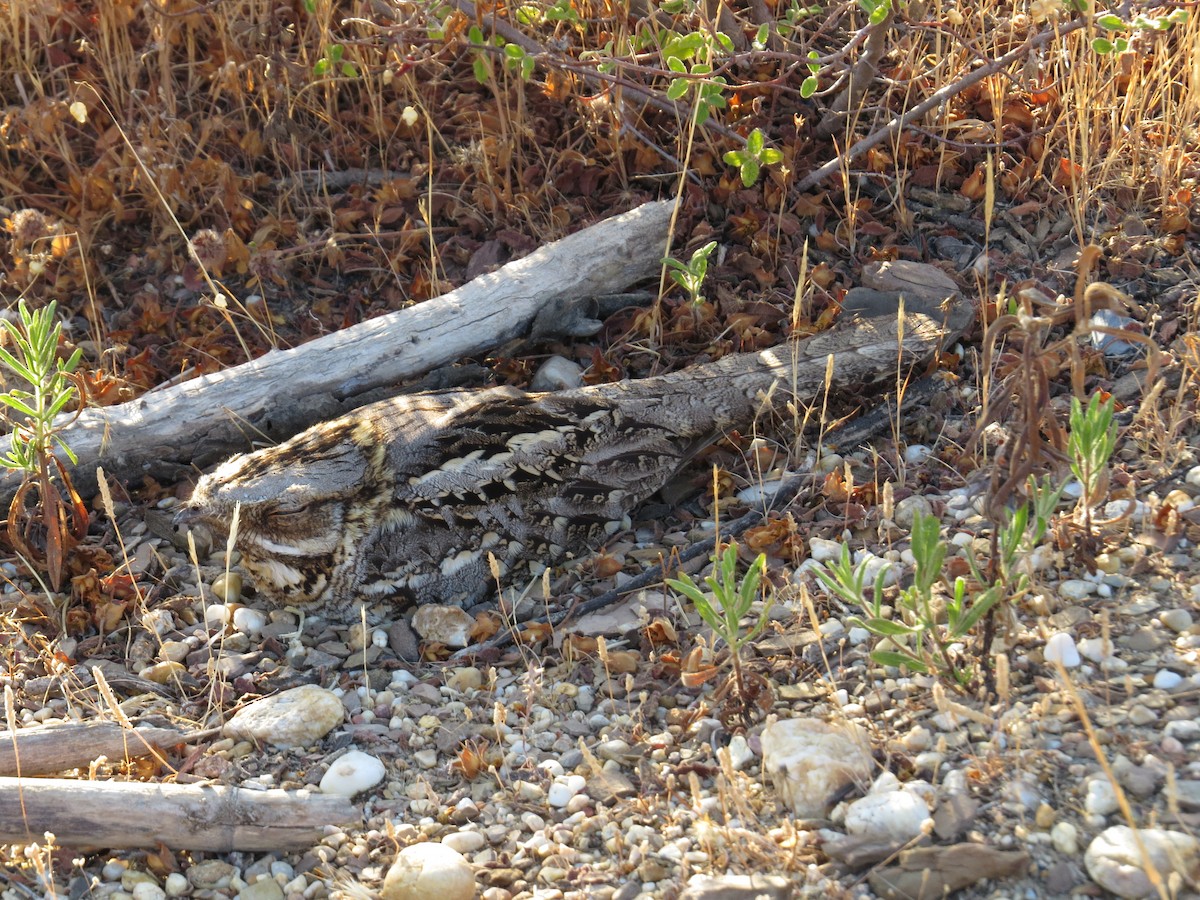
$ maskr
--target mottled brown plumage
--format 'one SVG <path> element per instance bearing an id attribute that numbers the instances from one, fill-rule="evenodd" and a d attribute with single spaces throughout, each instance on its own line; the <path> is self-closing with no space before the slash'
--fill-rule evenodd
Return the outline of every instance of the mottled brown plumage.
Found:
<path id="1" fill-rule="evenodd" d="M 523 584 L 546 566 L 594 549 L 623 527 L 631 510 L 661 487 L 694 454 L 729 429 L 749 426 L 764 406 L 790 399 L 811 403 L 825 390 L 827 357 L 834 355 L 833 389 L 860 389 L 874 382 L 888 382 L 929 359 L 946 336 L 962 327 L 917 315 L 904 319 L 902 360 L 896 359 L 899 336 L 894 318 L 881 317 L 845 326 L 788 347 L 734 356 L 666 376 L 536 395 L 507 387 L 411 395 L 377 403 L 311 429 L 278 446 L 234 458 L 202 478 L 181 517 L 227 531 L 236 506 L 240 505 L 237 546 L 259 592 L 275 602 L 317 605 L 334 616 L 350 613 L 358 602 L 473 604 L 496 594 L 487 555 L 495 556 L 505 582 Z"/>

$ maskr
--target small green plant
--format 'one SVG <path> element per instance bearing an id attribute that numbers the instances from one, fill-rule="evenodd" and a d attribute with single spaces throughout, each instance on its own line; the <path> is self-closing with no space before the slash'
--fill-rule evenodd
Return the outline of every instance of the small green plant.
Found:
<path id="1" fill-rule="evenodd" d="M 317 78 L 323 78 L 336 71 L 345 77 L 352 78 L 357 77 L 358 69 L 351 61 L 344 59 L 345 51 L 344 45 L 338 44 L 332 44 L 327 47 L 325 53 L 313 66 L 313 75 Z"/>
<path id="2" fill-rule="evenodd" d="M 500 49 L 505 67 L 510 71 L 517 73 L 523 82 L 531 78 L 536 64 L 535 59 L 518 44 L 505 42 L 503 38 L 497 36 L 492 38 L 491 45 Z M 480 27 L 476 25 L 469 29 L 468 38 L 472 46 L 476 48 L 476 55 L 473 64 L 473 73 L 478 83 L 486 85 L 493 76 L 490 53 L 484 49 L 489 43 Z"/>
<path id="3" fill-rule="evenodd" d="M 63 425 L 54 421 L 76 394 L 77 384 L 73 376 L 82 355 L 78 348 L 64 361 L 58 355 L 62 325 L 56 318 L 56 302 L 31 312 L 22 299 L 18 306 L 18 323 L 0 318 L 0 326 L 12 350 L 0 345 L 0 363 L 28 385 L 28 389 L 13 388 L 0 394 L 6 420 L 12 424 L 10 447 L 0 461 L 0 466 L 23 472 L 23 480 L 10 505 L 7 528 L 14 549 L 31 559 L 43 559 L 53 588 L 60 589 L 66 550 L 86 533 L 88 514 L 55 450 L 60 449 L 73 464 L 78 460 L 60 436 Z"/>
<path id="4" fill-rule="evenodd" d="M 694 32 L 685 35 L 673 37 L 664 44 L 662 52 L 668 68 L 675 76 L 667 88 L 666 95 L 671 101 L 681 101 L 693 88 L 695 92 L 695 105 L 694 114 L 696 126 L 704 124 L 715 110 L 724 108 L 727 104 L 723 93 L 728 83 L 723 76 L 712 76 L 714 69 L 711 60 L 720 52 L 730 53 L 734 49 L 732 41 L 728 36 L 720 32 L 710 35 Z"/>
<path id="5" fill-rule="evenodd" d="M 1094 23 L 1108 33 L 1139 31 L 1166 31 L 1177 25 L 1181 25 L 1187 22 L 1189 13 L 1187 9 L 1180 8 L 1172 10 L 1169 14 L 1160 16 L 1148 16 L 1140 12 L 1128 21 L 1111 12 L 1096 16 Z M 1116 35 L 1112 37 L 1095 37 L 1092 42 L 1092 49 L 1100 55 L 1123 54 L 1131 48 L 1130 38 L 1124 35 Z"/>
<path id="6" fill-rule="evenodd" d="M 870 25 L 877 25 L 884 21 L 892 11 L 893 7 L 891 0 L 858 0 L 859 7 L 868 14 Z"/>
<path id="7" fill-rule="evenodd" d="M 809 70 L 809 74 L 802 83 L 800 89 L 800 96 L 805 99 L 811 98 L 816 91 L 819 85 L 819 81 L 818 77 L 822 67 L 819 61 L 819 56 L 816 51 L 811 51 L 808 55 L 809 61 L 805 64 Z"/>
<path id="8" fill-rule="evenodd" d="M 759 554 L 739 581 L 738 572 L 738 545 L 732 541 L 723 551 L 712 555 L 713 573 L 703 579 L 712 593 L 712 598 L 686 573 L 681 572 L 679 578 L 666 579 L 666 584 L 692 601 L 703 620 L 729 647 L 735 685 L 740 698 L 747 700 L 748 692 L 740 658 L 742 648 L 761 633 L 768 620 L 767 615 L 774 599 L 765 599 L 761 612 L 747 630 L 743 631 L 741 621 L 750 614 L 752 605 L 757 597 L 766 566 L 766 554 Z"/>
<path id="9" fill-rule="evenodd" d="M 854 626 L 864 628 L 878 639 L 887 639 L 893 648 L 875 648 L 869 656 L 877 664 L 948 677 L 961 686 L 966 686 L 974 677 L 974 672 L 954 646 L 966 640 L 977 623 L 1000 598 L 1002 590 L 998 584 L 973 596 L 969 594 L 965 578 L 956 578 L 949 600 L 943 604 L 935 599 L 934 588 L 943 579 L 942 568 L 947 550 L 946 542 L 940 539 L 940 521 L 934 516 L 918 515 L 914 520 L 911 535 L 911 548 L 914 559 L 913 585 L 900 591 L 894 605 L 894 616 L 886 617 L 884 607 L 884 584 L 887 572 L 881 568 L 869 597 L 865 588 L 866 575 L 870 560 L 864 560 L 855 567 L 848 546 L 843 545 L 840 559 L 831 565 L 820 565 L 814 572 L 827 590 L 847 603 L 861 607 L 867 615 L 848 619 Z"/>
<path id="10" fill-rule="evenodd" d="M 1117 427 L 1114 421 L 1115 399 L 1110 396 L 1105 400 L 1096 392 L 1085 409 L 1077 397 L 1072 397 L 1069 425 L 1068 449 L 1071 469 L 1082 489 L 1080 500 L 1085 522 L 1090 520 L 1090 509 L 1101 501 L 1107 492 L 1108 480 L 1108 465 L 1116 446 Z"/>
<path id="11" fill-rule="evenodd" d="M 756 128 L 749 134 L 745 149 L 726 152 L 723 158 L 726 164 L 738 167 L 743 185 L 748 188 L 757 182 L 761 168 L 779 163 L 783 158 L 782 151 L 765 146 L 764 138 L 760 129 Z"/>
<path id="12" fill-rule="evenodd" d="M 700 305 L 705 299 L 701 292 L 707 272 L 709 258 L 717 246 L 717 241 L 711 241 L 693 252 L 688 263 L 670 257 L 664 258 L 661 262 L 668 267 L 670 278 L 687 292 L 694 307 Z"/>
<path id="13" fill-rule="evenodd" d="M 891 618 L 885 615 L 883 595 L 886 570 L 879 573 L 869 594 L 866 583 L 868 559 L 854 566 L 848 546 L 843 545 L 841 558 L 831 565 L 819 564 L 814 573 L 828 591 L 848 604 L 860 607 L 867 615 L 851 617 L 850 622 L 881 640 L 886 639 L 892 647 L 877 647 L 869 654 L 875 663 L 948 678 L 961 688 L 974 682 L 976 671 L 966 660 L 961 646 L 976 637 L 976 628 L 1001 600 L 1015 602 L 1029 590 L 1029 575 L 1020 570 L 1020 561 L 1042 541 L 1062 491 L 1047 478 L 1040 483 L 1030 478 L 1030 500 L 1014 509 L 993 536 L 994 556 L 991 566 L 983 567 L 972 555 L 967 557 L 974 584 L 960 576 L 955 579 L 944 600 L 935 598 L 935 587 L 946 580 L 942 571 L 948 545 L 940 536 L 940 522 L 935 516 L 916 515 L 911 532 L 911 549 L 914 559 L 913 583 L 897 593 Z"/>

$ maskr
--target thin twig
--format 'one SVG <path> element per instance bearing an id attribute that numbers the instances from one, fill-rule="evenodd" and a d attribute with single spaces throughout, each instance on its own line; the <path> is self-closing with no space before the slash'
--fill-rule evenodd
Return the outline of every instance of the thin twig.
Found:
<path id="1" fill-rule="evenodd" d="M 797 183 L 795 190 L 801 192 L 810 190 L 874 147 L 888 140 L 903 128 L 968 88 L 1017 61 L 1030 52 L 1087 26 L 1089 20 L 1080 18 L 1060 27 L 1049 29 L 1031 37 L 1013 50 L 992 62 L 937 90 L 928 98 L 890 121 L 837 156 L 808 174 Z"/>

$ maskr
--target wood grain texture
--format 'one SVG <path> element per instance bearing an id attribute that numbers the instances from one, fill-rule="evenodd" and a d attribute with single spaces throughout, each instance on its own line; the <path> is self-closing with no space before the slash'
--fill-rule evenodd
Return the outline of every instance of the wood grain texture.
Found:
<path id="1" fill-rule="evenodd" d="M 649 203 L 566 237 L 444 295 L 391 314 L 375 318 L 289 350 L 280 350 L 224 371 L 151 392 L 131 402 L 112 407 L 87 409 L 61 433 L 80 461 L 73 471 L 76 486 L 86 496 L 95 490 L 96 467 L 101 464 L 109 475 L 131 480 L 149 474 L 163 481 L 174 481 L 251 446 L 251 440 L 286 438 L 319 421 L 340 415 L 432 369 L 530 334 L 571 335 L 586 327 L 585 312 L 572 305 L 582 299 L 619 291 L 657 272 L 666 247 L 671 202 Z M 0 471 L 0 503 L 6 506 L 20 484 L 19 473 Z M 0 436 L 0 456 L 6 453 L 11 441 Z"/>

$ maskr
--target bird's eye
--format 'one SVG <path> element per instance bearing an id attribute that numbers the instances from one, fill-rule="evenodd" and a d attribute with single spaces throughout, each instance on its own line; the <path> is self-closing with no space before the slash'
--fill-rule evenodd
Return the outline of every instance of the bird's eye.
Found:
<path id="1" fill-rule="evenodd" d="M 305 504 L 298 506 L 286 506 L 276 507 L 270 514 L 275 517 L 293 519 L 308 514 L 311 510 L 312 504 Z"/>

